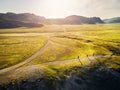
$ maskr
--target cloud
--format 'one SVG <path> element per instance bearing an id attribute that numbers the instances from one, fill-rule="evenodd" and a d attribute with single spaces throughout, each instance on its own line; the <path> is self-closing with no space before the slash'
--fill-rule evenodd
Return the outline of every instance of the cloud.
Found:
<path id="1" fill-rule="evenodd" d="M 99 16 L 103 18 L 112 17 L 120 15 L 120 0 L 85 0 L 86 2 L 86 7 L 85 5 L 86 9 L 84 12 L 85 15 L 92 16 Z"/>

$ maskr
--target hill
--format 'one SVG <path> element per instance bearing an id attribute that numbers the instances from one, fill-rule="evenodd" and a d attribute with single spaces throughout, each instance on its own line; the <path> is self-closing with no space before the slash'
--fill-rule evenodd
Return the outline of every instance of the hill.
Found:
<path id="1" fill-rule="evenodd" d="M 21 14 L 9 13 L 3 14 L 5 13 L 0 13 L 0 28 L 10 28 L 25 27 L 40 27 L 44 25 L 40 24 L 41 23 L 46 19 L 44 17 L 33 15 L 35 14 L 25 13 Z"/>
<path id="2" fill-rule="evenodd" d="M 69 17 L 58 19 L 60 18 L 56 19 L 47 19 L 47 23 L 50 24 L 69 24 L 73 25 L 86 24 L 92 24 L 101 23 L 105 23 L 98 17 L 92 17 L 90 18 L 81 16 L 73 15 L 71 16 L 67 16 Z"/>
<path id="3" fill-rule="evenodd" d="M 106 23 L 120 23 L 120 17 L 115 17 L 113 18 L 102 20 Z"/>
<path id="4" fill-rule="evenodd" d="M 44 17 L 35 15 L 34 14 L 26 13 L 17 14 L 9 12 L 8 13 L 4 14 L 6 13 L 0 13 L 0 21 L 2 19 L 3 20 L 16 21 L 28 23 L 44 23 L 42 22 L 46 19 Z"/>
<path id="5" fill-rule="evenodd" d="M 65 18 L 65 20 L 70 22 L 72 24 L 90 24 L 103 23 L 103 21 L 98 17 L 92 17 L 90 18 L 81 16 L 73 15 L 71 16 L 69 16 Z"/>

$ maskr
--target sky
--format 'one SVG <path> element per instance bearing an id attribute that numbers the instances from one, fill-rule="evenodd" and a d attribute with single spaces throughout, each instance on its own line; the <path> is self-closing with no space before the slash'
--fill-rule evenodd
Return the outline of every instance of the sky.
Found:
<path id="1" fill-rule="evenodd" d="M 43 16 L 47 18 L 63 18 L 70 15 L 78 15 L 90 17 L 94 17 L 95 16 L 103 18 L 103 19 L 108 18 L 116 17 L 120 16 L 120 0 L 0 0 L 0 13 L 12 12 L 17 13 L 33 13 L 37 15 Z"/>

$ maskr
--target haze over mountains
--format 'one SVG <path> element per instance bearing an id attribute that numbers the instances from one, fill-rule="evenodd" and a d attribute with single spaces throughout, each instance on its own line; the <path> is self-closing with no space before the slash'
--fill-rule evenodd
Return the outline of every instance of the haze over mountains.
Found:
<path id="1" fill-rule="evenodd" d="M 10 13 L 0 13 L 0 28 L 9 28 L 24 27 L 38 27 L 43 25 L 41 24 L 61 24 L 59 25 L 66 24 L 76 25 L 85 24 L 90 24 L 105 23 L 119 23 L 120 21 L 120 17 L 109 19 L 111 20 L 107 19 L 103 21 L 104 20 L 102 20 L 98 17 L 85 17 L 76 15 L 72 15 L 65 18 L 51 19 L 46 19 L 45 17 L 34 15 L 36 14 L 25 13 L 17 14 L 9 12 Z"/>
<path id="2" fill-rule="evenodd" d="M 104 22 L 107 23 L 120 23 L 120 17 L 113 17 L 115 18 L 105 19 Z"/>

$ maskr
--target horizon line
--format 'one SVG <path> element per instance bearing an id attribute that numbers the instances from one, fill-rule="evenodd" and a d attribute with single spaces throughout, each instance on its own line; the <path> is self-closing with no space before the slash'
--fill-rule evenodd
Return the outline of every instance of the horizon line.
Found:
<path id="1" fill-rule="evenodd" d="M 75 16 L 73 15 L 77 16 L 81 16 L 89 18 L 96 17 L 98 17 L 102 19 L 108 19 L 113 18 L 120 17 L 120 16 L 116 16 L 105 18 L 103 18 L 99 16 L 90 16 L 82 15 L 78 14 L 80 15 L 76 14 L 67 15 L 64 17 L 47 17 L 43 15 L 41 15 L 31 12 L 17 12 L 19 13 L 15 12 L 11 12 L 7 11 L 9 12 L 0 12 L 0 14 L 15 13 L 13 14 L 28 14 L 26 13 L 31 14 L 33 14 L 34 15 L 43 17 L 47 19 L 63 19 L 69 16 Z"/>

